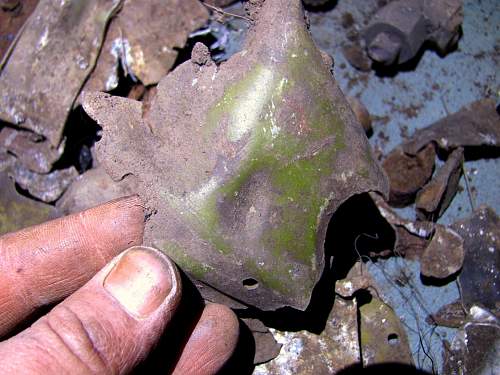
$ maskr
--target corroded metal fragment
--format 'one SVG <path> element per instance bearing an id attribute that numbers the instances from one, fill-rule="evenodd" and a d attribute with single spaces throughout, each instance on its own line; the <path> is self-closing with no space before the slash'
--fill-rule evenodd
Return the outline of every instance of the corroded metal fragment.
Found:
<path id="1" fill-rule="evenodd" d="M 75 99 L 88 75 L 94 67 L 108 21 L 114 12 L 120 5 L 121 1 L 105 0 L 88 1 L 84 0 L 71 0 L 61 1 L 41 0 L 26 24 L 13 49 L 0 72 L 0 119 L 42 135 L 48 140 L 51 147 L 56 148 L 60 143 L 65 122 Z"/>
<path id="2" fill-rule="evenodd" d="M 458 148 L 451 153 L 446 162 L 437 172 L 431 181 L 424 186 L 417 194 L 416 199 L 416 205 L 417 215 L 422 219 L 427 219 L 435 221 L 443 214 L 450 204 L 457 191 L 460 178 L 462 171 L 462 166 L 464 159 L 464 153 L 463 148 Z"/>
<path id="3" fill-rule="evenodd" d="M 463 268 L 460 274 L 461 290 L 464 303 L 468 305 L 475 303 L 485 307 L 498 314 L 500 309 L 498 303 L 500 300 L 500 288 L 498 288 L 500 281 L 500 219 L 494 210 L 486 206 L 481 206 L 468 218 L 454 223 L 452 227 L 464 240 L 465 258 L 463 264 Z"/>
<path id="4" fill-rule="evenodd" d="M 430 323 L 436 324 L 442 326 L 454 328 L 458 328 L 462 326 L 466 323 L 467 313 L 462 302 L 458 300 L 452 303 L 442 306 L 436 313 L 429 315 L 426 321 Z"/>
<path id="5" fill-rule="evenodd" d="M 436 225 L 434 234 L 432 239 L 420 258 L 421 270 L 421 274 L 428 277 L 443 279 L 458 272 L 462 267 L 464 259 L 464 255 L 463 240 L 461 236 L 453 230 L 441 225 Z"/>
<path id="6" fill-rule="evenodd" d="M 479 315 L 482 319 L 478 321 L 467 322 L 455 336 L 445 352 L 443 373 L 448 374 L 494 374 L 499 372 L 500 366 L 498 352 L 500 337 L 500 323 L 498 318 L 482 309 L 474 305 L 471 309 L 470 318 L 475 321 Z"/>
<path id="7" fill-rule="evenodd" d="M 78 175 L 77 170 L 72 166 L 65 169 L 56 170 L 47 174 L 39 174 L 31 171 L 18 163 L 16 163 L 10 168 L 9 173 L 15 180 L 18 185 L 23 189 L 29 192 L 34 197 L 44 202 L 50 203 L 55 201 L 61 196 L 71 183 Z"/>
<path id="8" fill-rule="evenodd" d="M 14 128 L 5 127 L 0 130 L 0 148 L 7 150 L 10 154 L 15 155 L 17 159 L 20 163 L 31 171 L 43 174 L 50 172 L 52 168 L 53 163 L 57 161 L 61 156 L 66 142 L 62 142 L 57 148 L 52 148 L 42 136 L 29 131 L 12 129 Z"/>
<path id="9" fill-rule="evenodd" d="M 360 339 L 363 365 L 366 366 L 385 363 L 396 363 L 413 365 L 413 360 L 406 333 L 402 324 L 395 312 L 389 306 L 379 299 L 373 297 L 370 302 L 364 305 L 359 308 L 360 316 Z"/>
<path id="10" fill-rule="evenodd" d="M 415 156 L 407 154 L 399 147 L 390 152 L 384 160 L 383 167 L 388 175 L 390 183 L 390 192 L 389 203 L 394 206 L 401 207 L 410 204 L 414 201 L 416 193 L 424 186 L 431 177 L 434 169 L 435 159 L 436 154 L 433 145 L 429 145 L 418 152 Z"/>
<path id="11" fill-rule="evenodd" d="M 151 211 L 145 230 L 145 241 L 164 250 L 184 269 L 194 277 L 244 303 L 264 309 L 273 309 L 288 305 L 305 310 L 324 266 L 324 240 L 329 221 L 336 209 L 352 195 L 373 190 L 387 193 L 387 181 L 381 169 L 374 159 L 362 127 L 358 124 L 307 30 L 300 1 L 267 0 L 260 12 L 256 27 L 251 31 L 244 49 L 219 67 L 209 60 L 199 58 L 206 48 L 198 44 L 193 52 L 194 59 L 181 65 L 159 82 L 157 94 L 146 112 L 140 102 L 96 93 L 84 96 L 84 109 L 103 126 L 104 134 L 97 146 L 98 159 L 114 180 L 133 174 L 139 182 L 138 191 Z"/>
<path id="12" fill-rule="evenodd" d="M 99 59 L 95 68 L 85 85 L 84 90 L 110 91 L 118 86 L 118 68 L 120 63 L 125 74 L 139 80 L 145 85 L 156 84 L 173 66 L 178 54 L 178 48 L 182 48 L 191 32 L 203 26 L 208 21 L 208 10 L 197 0 L 151 0 L 146 2 L 138 0 L 130 0 L 125 2 L 119 13 L 112 21 L 107 32 Z"/>
<path id="13" fill-rule="evenodd" d="M 460 37 L 460 30 L 463 19 L 462 0 L 396 0 L 389 3 L 380 9 L 373 17 L 370 23 L 363 32 L 367 48 L 368 55 L 376 62 L 384 65 L 401 64 L 406 63 L 414 59 L 426 42 L 432 43 L 443 55 L 455 45 Z"/>
<path id="14" fill-rule="evenodd" d="M 330 314 L 324 330 L 321 334 L 317 335 L 307 331 L 289 332 L 272 331 L 277 341 L 283 346 L 279 355 L 270 362 L 256 367 L 254 375 L 263 375 L 300 374 L 302 375 L 333 374 L 339 373 L 343 370 L 349 370 L 361 361 L 359 342 L 357 317 L 358 313 L 356 299 L 346 300 L 337 297 L 333 308 Z"/>
<path id="15" fill-rule="evenodd" d="M 398 255 L 411 259 L 419 259 L 427 246 L 435 230 L 436 224 L 432 222 L 424 221 L 413 221 L 402 218 L 377 194 L 371 193 L 370 195 L 382 216 L 394 229 L 396 236 L 396 242 L 394 248 L 394 252 Z"/>
<path id="16" fill-rule="evenodd" d="M 131 195 L 135 190 L 135 184 L 132 177 L 116 182 L 100 167 L 89 170 L 75 179 L 57 202 L 57 207 L 63 214 L 69 214 L 82 211 L 121 197 Z"/>
<path id="17" fill-rule="evenodd" d="M 469 104 L 463 107 L 457 112 L 450 115 L 424 128 L 418 130 L 413 134 L 409 140 L 402 145 L 404 151 L 409 154 L 416 155 L 423 148 L 430 143 L 436 143 L 438 147 L 444 150 L 451 150 L 460 147 L 476 147 L 481 146 L 500 147 L 500 128 L 499 124 L 500 116 L 497 112 L 494 99 L 484 99 Z"/>

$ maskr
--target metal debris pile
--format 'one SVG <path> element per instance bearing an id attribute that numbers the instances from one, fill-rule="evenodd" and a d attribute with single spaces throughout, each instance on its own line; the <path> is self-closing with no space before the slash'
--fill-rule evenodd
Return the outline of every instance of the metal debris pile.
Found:
<path id="1" fill-rule="evenodd" d="M 92 147 L 96 135 L 81 118 L 79 97 L 82 92 L 91 90 L 106 91 L 116 90 L 121 82 L 121 89 L 127 91 L 145 91 L 157 83 L 173 66 L 190 33 L 202 27 L 208 20 L 209 12 L 198 0 L 149 1 L 145 3 L 138 1 L 42 1 L 18 1 L 15 5 L 3 7 L 2 16 L 2 37 L 11 39 L 8 49 L 1 49 L 0 64 L 0 119 L 3 123 L 0 132 L 0 153 L 1 169 L 8 172 L 22 190 L 37 199 L 47 203 L 54 203 L 79 175 L 92 166 Z"/>

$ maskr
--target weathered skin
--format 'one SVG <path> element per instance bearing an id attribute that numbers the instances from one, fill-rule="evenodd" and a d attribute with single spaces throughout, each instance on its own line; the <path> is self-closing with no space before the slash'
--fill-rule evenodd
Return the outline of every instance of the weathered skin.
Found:
<path id="1" fill-rule="evenodd" d="M 104 127 L 104 135 L 97 147 L 99 160 L 115 181 L 128 174 L 134 174 L 140 182 L 139 192 L 152 212 L 146 224 L 145 242 L 164 249 L 186 271 L 206 284 L 245 303 L 264 309 L 273 309 L 288 305 L 301 309 L 307 308 L 312 291 L 324 268 L 324 241 L 329 219 L 339 205 L 352 195 L 372 190 L 387 193 L 387 180 L 374 160 L 362 127 L 357 122 L 306 29 L 300 0 L 267 0 L 259 13 L 260 17 L 243 50 L 219 67 L 203 58 L 203 48 L 198 45 L 193 53 L 193 59 L 181 65 L 160 82 L 157 96 L 148 110 L 140 102 L 99 94 L 86 94 L 84 101 L 85 110 Z M 247 279 L 254 279 L 258 285 L 248 285 Z"/>

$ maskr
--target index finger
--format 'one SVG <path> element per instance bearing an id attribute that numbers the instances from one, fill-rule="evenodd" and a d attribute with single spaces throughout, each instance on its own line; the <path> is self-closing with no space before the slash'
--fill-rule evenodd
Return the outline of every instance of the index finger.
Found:
<path id="1" fill-rule="evenodd" d="M 42 224 L 4 235 L 0 237 L 0 338 L 40 307 L 63 299 L 83 285 L 109 261 L 115 256 L 128 247 L 142 243 L 144 227 L 144 215 L 142 203 L 138 195 L 118 199 L 82 212 L 74 214 Z"/>

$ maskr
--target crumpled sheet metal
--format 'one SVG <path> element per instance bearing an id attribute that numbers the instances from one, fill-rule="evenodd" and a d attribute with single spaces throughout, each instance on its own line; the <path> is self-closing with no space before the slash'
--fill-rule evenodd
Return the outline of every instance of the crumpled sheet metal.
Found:
<path id="1" fill-rule="evenodd" d="M 49 145 L 47 140 L 44 140 L 43 136 L 24 130 L 18 130 L 9 127 L 5 127 L 0 130 L 0 148 L 4 149 L 16 156 L 17 160 L 24 166 L 30 170 L 37 173 L 44 174 L 49 173 L 53 165 L 61 156 L 64 150 L 65 142 L 61 142 L 58 147 L 53 148 Z"/>
<path id="2" fill-rule="evenodd" d="M 275 338 L 282 346 L 280 354 L 270 362 L 257 366 L 254 371 L 253 375 L 271 375 L 294 374 L 308 375 L 325 374 L 334 374 L 357 364 L 361 361 L 359 343 L 357 316 L 358 312 L 356 300 L 345 300 L 337 297 L 323 332 L 318 335 L 306 331 L 290 332 L 283 332 L 271 329 Z"/>
<path id="3" fill-rule="evenodd" d="M 359 307 L 360 321 L 360 339 L 363 365 L 366 366 L 385 363 L 396 363 L 413 365 L 413 360 L 405 330 L 400 320 L 394 311 L 380 299 L 373 297 L 369 303 L 363 305 Z"/>
<path id="4" fill-rule="evenodd" d="M 127 0 L 117 15 L 111 22 L 96 66 L 85 85 L 84 91 L 110 91 L 118 86 L 118 67 L 120 62 L 125 74 L 141 81 L 145 86 L 158 83 L 161 78 L 165 76 L 174 64 L 178 54 L 177 48 L 182 48 L 185 44 L 190 33 L 203 26 L 208 21 L 209 11 L 197 0 L 150 0 L 145 2 L 138 0 Z"/>
<path id="5" fill-rule="evenodd" d="M 133 176 L 127 177 L 122 180 L 117 182 L 113 181 L 109 175 L 100 166 L 89 170 L 75 178 L 64 193 L 56 203 L 57 208 L 64 214 L 70 214 L 82 211 L 124 196 L 132 195 L 136 189 Z"/>
<path id="6" fill-rule="evenodd" d="M 40 174 L 32 172 L 18 163 L 16 163 L 10 168 L 9 173 L 21 188 L 28 191 L 32 196 L 44 202 L 50 203 L 55 201 L 61 196 L 71 183 L 78 175 L 77 171 L 73 166 L 65 169 L 56 170 L 48 174 Z"/>
<path id="7" fill-rule="evenodd" d="M 13 11 L 8 11 L 0 12 L 0 67 L 1 67 L 4 54 L 8 52 L 11 45 L 15 40 L 15 36 L 25 23 L 26 20 L 36 7 L 38 0 L 23 0 L 22 3 L 18 4 Z"/>
<path id="8" fill-rule="evenodd" d="M 448 207 L 453 199 L 457 191 L 464 161 L 464 151 L 461 147 L 454 150 L 448 158 L 445 163 L 435 174 L 432 180 L 428 183 L 417 193 L 416 200 L 416 204 L 417 216 L 423 220 L 428 219 L 433 221 L 437 221 L 441 217 Z"/>
<path id="9" fill-rule="evenodd" d="M 423 238 L 428 238 L 434 233 L 435 224 L 431 222 L 425 221 L 413 221 L 405 219 L 399 216 L 384 200 L 381 196 L 375 193 L 370 193 L 370 196 L 376 205 L 380 213 L 385 220 L 394 227 L 399 227 L 403 228 L 413 235 Z"/>
<path id="10" fill-rule="evenodd" d="M 375 193 L 370 193 L 370 197 L 374 202 L 380 214 L 393 228 L 396 238 L 394 248 L 394 253 L 399 256 L 402 256 L 408 259 L 418 260 L 428 246 L 431 237 L 434 233 L 436 224 L 428 221 L 415 221 L 404 219 L 397 214 L 382 197 Z"/>
<path id="11" fill-rule="evenodd" d="M 16 160 L 15 156 L 9 153 L 4 149 L 0 147 L 0 172 L 2 172 L 6 171 L 10 168 L 15 164 Z"/>
<path id="12" fill-rule="evenodd" d="M 44 136 L 54 149 L 59 146 L 67 116 L 85 80 L 93 68 L 99 51 L 108 21 L 122 2 L 114 0 L 66 0 L 62 1 L 42 0 L 28 20 L 24 28 L 0 73 L 0 119 Z"/>
<path id="13" fill-rule="evenodd" d="M 500 311 L 500 232 L 500 219 L 493 209 L 486 206 L 482 206 L 470 217 L 464 220 L 460 220 L 452 225 L 452 229 L 461 235 L 464 241 L 465 259 L 464 257 L 463 268 L 460 275 L 460 280 L 463 300 L 467 305 L 475 303 L 483 306 L 498 314 Z"/>
<path id="14" fill-rule="evenodd" d="M 394 229 L 396 234 L 396 242 L 394 250 L 397 255 L 407 258 L 420 261 L 420 270 L 423 276 L 435 278 L 445 278 L 459 271 L 463 265 L 464 259 L 464 249 L 462 237 L 454 230 L 445 226 L 428 221 L 413 221 L 402 218 L 396 214 L 381 197 L 374 193 L 369 194 L 374 201 L 380 213 Z"/>
<path id="15" fill-rule="evenodd" d="M 418 130 L 413 134 L 409 140 L 402 145 L 405 152 L 412 155 L 416 155 L 423 147 L 432 142 L 436 143 L 442 150 L 451 150 L 460 147 L 474 147 L 481 146 L 500 147 L 500 116 L 496 110 L 496 105 L 494 99 L 483 99 L 464 106 L 457 112 L 437 121 L 427 127 Z"/>
<path id="16" fill-rule="evenodd" d="M 433 278 L 444 279 L 458 272 L 462 267 L 464 260 L 464 255 L 463 240 L 460 235 L 450 228 L 438 224 L 435 228 L 435 232 L 429 244 L 423 253 L 420 259 L 420 270 L 422 275 Z"/>
<path id="17" fill-rule="evenodd" d="M 219 67 L 205 58 L 207 51 L 198 45 L 193 52 L 193 60 L 182 64 L 159 83 L 157 95 L 150 108 L 145 111 L 140 102 L 101 94 L 86 94 L 84 108 L 103 128 L 103 137 L 97 146 L 98 159 L 113 179 L 120 180 L 125 174 L 134 174 L 140 182 L 139 192 L 152 212 L 146 226 L 145 241 L 164 250 L 191 275 L 244 303 L 267 310 L 287 306 L 306 309 L 312 291 L 324 268 L 324 240 L 330 218 L 337 208 L 352 195 L 374 190 L 387 194 L 387 179 L 374 158 L 362 128 L 355 120 L 353 114 L 307 30 L 300 1 L 270 0 L 264 3 L 257 25 L 251 33 L 244 49 Z"/>
<path id="18" fill-rule="evenodd" d="M 488 374 L 496 374 L 500 373 L 500 321 L 497 317 L 485 310 L 477 306 L 471 306 L 468 316 L 469 321 L 460 329 L 445 352 L 443 374 L 461 374 L 465 375 Z"/>

